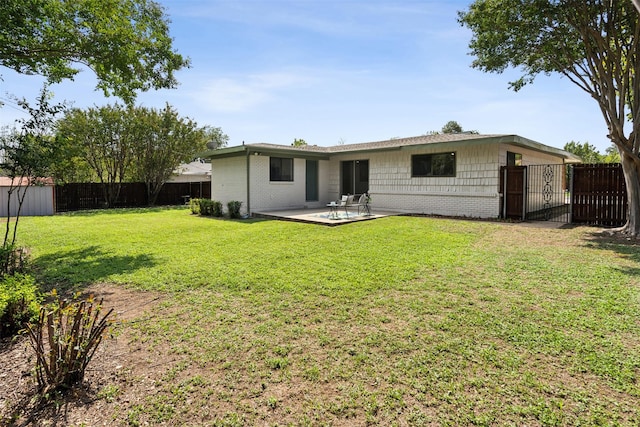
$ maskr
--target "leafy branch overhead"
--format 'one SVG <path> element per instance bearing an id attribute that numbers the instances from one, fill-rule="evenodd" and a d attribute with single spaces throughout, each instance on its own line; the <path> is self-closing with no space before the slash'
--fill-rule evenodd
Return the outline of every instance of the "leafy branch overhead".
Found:
<path id="1" fill-rule="evenodd" d="M 627 185 L 629 208 L 628 222 L 622 231 L 635 236 L 640 235 L 640 96 L 640 79 L 636 73 L 640 60 L 640 25 L 638 12 L 631 1 L 591 0 L 475 0 L 465 11 L 459 12 L 458 21 L 473 32 L 469 47 L 475 57 L 472 66 L 486 72 L 500 73 L 514 67 L 522 72 L 521 76 L 509 84 L 515 91 L 530 83 L 540 74 L 558 73 L 585 92 L 598 104 L 608 130 L 608 137 L 619 151 Z M 624 130 L 631 124 L 631 131 Z"/>
<path id="2" fill-rule="evenodd" d="M 0 65 L 21 73 L 43 75 L 52 83 L 73 78 L 80 70 L 79 65 L 85 65 L 95 72 L 98 79 L 97 87 L 107 95 L 116 95 L 128 103 L 134 100 L 137 91 L 177 87 L 174 72 L 189 65 L 189 61 L 173 50 L 173 41 L 169 35 L 169 21 L 162 6 L 153 1 L 135 0 L 4 0 L 0 12 Z"/>

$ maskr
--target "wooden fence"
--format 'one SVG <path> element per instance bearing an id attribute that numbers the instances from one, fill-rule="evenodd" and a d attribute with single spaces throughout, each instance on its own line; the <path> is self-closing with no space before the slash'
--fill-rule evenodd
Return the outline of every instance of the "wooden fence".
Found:
<path id="1" fill-rule="evenodd" d="M 581 164 L 573 166 L 572 211 L 572 222 L 606 226 L 620 226 L 625 224 L 627 219 L 627 208 L 628 204 L 626 186 L 621 164 Z"/>
<path id="2" fill-rule="evenodd" d="M 72 211 L 105 208 L 105 201 L 102 184 L 94 183 L 72 183 L 55 186 L 55 200 L 56 212 Z M 189 198 L 211 198 L 211 183 L 207 181 L 202 182 L 180 183 L 164 183 L 155 204 L 160 206 L 184 204 Z M 117 201 L 113 207 L 139 207 L 148 206 L 146 187 L 144 183 L 123 183 Z"/>

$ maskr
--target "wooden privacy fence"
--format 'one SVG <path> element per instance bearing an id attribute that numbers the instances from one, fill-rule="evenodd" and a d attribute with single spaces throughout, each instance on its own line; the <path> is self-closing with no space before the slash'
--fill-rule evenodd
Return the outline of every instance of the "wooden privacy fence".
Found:
<path id="1" fill-rule="evenodd" d="M 572 207 L 572 222 L 577 223 L 584 223 L 607 226 L 620 226 L 626 224 L 627 214 L 627 197 L 626 186 L 621 164 L 582 164 L 573 166 Z"/>
<path id="2" fill-rule="evenodd" d="M 71 183 L 55 186 L 55 200 L 56 212 L 70 211 L 105 208 L 105 201 L 102 183 Z M 164 183 L 155 204 L 160 206 L 184 204 L 190 198 L 211 198 L 211 182 L 203 181 L 202 182 L 172 183 Z M 113 207 L 139 207 L 148 206 L 146 187 L 144 183 L 123 183 L 117 201 Z"/>

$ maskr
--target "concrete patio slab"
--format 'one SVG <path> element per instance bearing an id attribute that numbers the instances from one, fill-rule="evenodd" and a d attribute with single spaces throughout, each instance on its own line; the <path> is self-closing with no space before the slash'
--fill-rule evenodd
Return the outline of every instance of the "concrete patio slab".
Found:
<path id="1" fill-rule="evenodd" d="M 259 218 L 264 218 L 293 221 L 311 223 L 332 226 L 342 225 L 355 222 L 371 220 L 389 216 L 400 215 L 400 212 L 382 211 L 377 211 L 373 212 L 369 215 L 358 214 L 356 210 L 348 212 L 348 217 L 344 211 L 338 213 L 337 217 L 331 212 L 329 208 L 321 208 L 317 209 L 304 209 L 290 210 L 274 211 L 254 212 L 251 216 Z"/>

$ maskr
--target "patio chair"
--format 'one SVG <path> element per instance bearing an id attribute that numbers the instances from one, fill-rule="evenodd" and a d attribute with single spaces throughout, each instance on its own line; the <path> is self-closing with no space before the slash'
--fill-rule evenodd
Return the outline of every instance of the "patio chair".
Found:
<path id="1" fill-rule="evenodd" d="M 349 216 L 348 208 L 353 204 L 353 195 L 343 195 L 340 201 L 339 208 L 344 208 L 347 219 Z"/>
<path id="2" fill-rule="evenodd" d="M 358 210 L 358 214 L 370 215 L 369 198 L 368 192 L 364 192 L 360 197 L 357 204 Z"/>

